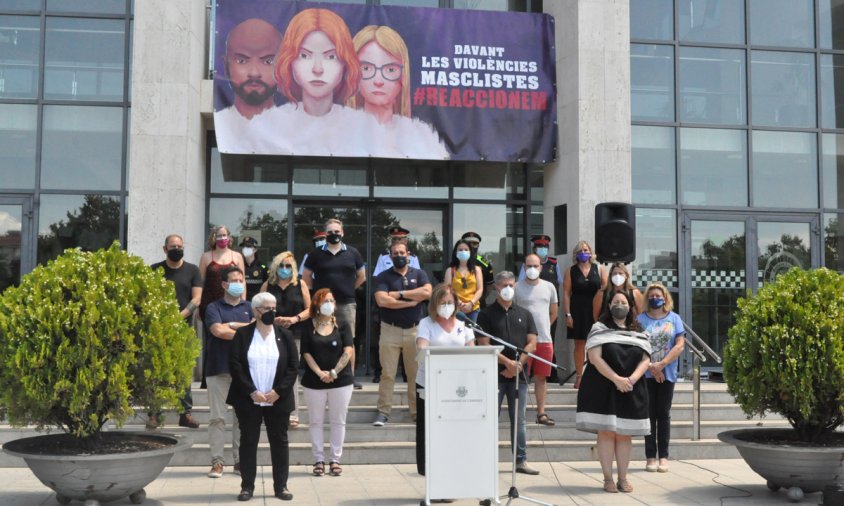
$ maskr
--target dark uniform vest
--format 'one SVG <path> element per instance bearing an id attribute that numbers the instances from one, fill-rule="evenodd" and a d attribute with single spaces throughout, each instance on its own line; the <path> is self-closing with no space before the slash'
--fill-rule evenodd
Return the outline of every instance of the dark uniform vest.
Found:
<path id="1" fill-rule="evenodd" d="M 540 278 L 553 284 L 556 290 L 559 290 L 559 282 L 557 273 L 558 267 L 557 259 L 554 257 L 548 256 L 546 262 L 541 264 L 540 271 Z"/>
<path id="2" fill-rule="evenodd" d="M 251 301 L 252 297 L 258 293 L 262 285 L 268 278 L 267 266 L 256 256 L 252 264 L 250 265 L 245 265 L 245 277 L 247 297 L 247 301 Z"/>

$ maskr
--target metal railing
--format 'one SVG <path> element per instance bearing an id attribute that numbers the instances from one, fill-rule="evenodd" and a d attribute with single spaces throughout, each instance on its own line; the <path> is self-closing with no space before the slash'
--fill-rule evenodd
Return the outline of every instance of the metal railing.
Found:
<path id="1" fill-rule="evenodd" d="M 708 361 L 706 354 L 718 364 L 722 362 L 721 357 L 700 338 L 696 332 L 689 326 L 685 326 L 686 335 L 692 338 L 686 340 L 686 345 L 693 355 L 692 376 L 693 389 L 692 396 L 692 415 L 693 419 L 692 438 L 693 441 L 700 440 L 700 389 L 701 363 Z"/>

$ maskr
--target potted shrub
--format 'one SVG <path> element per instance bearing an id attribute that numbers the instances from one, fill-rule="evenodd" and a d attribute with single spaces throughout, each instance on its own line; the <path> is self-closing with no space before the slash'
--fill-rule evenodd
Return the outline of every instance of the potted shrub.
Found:
<path id="1" fill-rule="evenodd" d="M 14 426 L 34 425 L 39 429 L 61 428 L 64 432 L 17 440 L 4 444 L 5 452 L 24 458 L 39 480 L 55 490 L 61 504 L 74 500 L 105 501 L 127 496 L 136 504 L 144 499 L 143 487 L 159 475 L 176 450 L 188 445 L 178 438 L 149 432 L 105 432 L 102 427 L 111 419 L 119 428 L 139 409 L 154 413 L 175 405 L 189 384 L 199 347 L 197 337 L 179 314 L 173 285 L 135 256 L 122 251 L 116 241 L 110 248 L 91 253 L 69 248 L 58 258 L 24 276 L 19 286 L 8 288 L 0 297 L 0 413 Z"/>
<path id="2" fill-rule="evenodd" d="M 793 429 L 749 429 L 728 431 L 718 435 L 721 440 L 735 445 L 752 469 L 766 479 L 770 489 L 789 488 L 789 499 L 800 500 L 805 492 L 813 492 L 835 483 L 844 475 L 844 434 L 834 430 L 844 422 L 844 291 L 844 276 L 828 269 L 804 270 L 793 268 L 759 289 L 757 293 L 739 300 L 735 323 L 728 332 L 729 338 L 724 350 L 724 375 L 730 392 L 748 416 L 763 416 L 768 413 L 779 413 L 791 423 Z"/>

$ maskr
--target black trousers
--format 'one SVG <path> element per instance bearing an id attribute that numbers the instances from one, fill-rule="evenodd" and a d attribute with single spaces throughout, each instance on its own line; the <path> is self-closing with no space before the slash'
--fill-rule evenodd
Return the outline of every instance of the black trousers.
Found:
<path id="1" fill-rule="evenodd" d="M 425 389 L 417 383 L 416 388 L 416 404 L 417 408 L 416 429 L 416 458 L 417 472 L 424 477 L 425 474 L 425 400 L 420 397 L 420 391 Z"/>
<path id="2" fill-rule="evenodd" d="M 667 380 L 659 384 L 654 378 L 647 378 L 647 384 L 649 400 L 650 435 L 645 436 L 645 444 L 646 458 L 650 459 L 657 458 L 669 458 L 670 425 L 670 412 L 672 404 L 675 384 Z"/>
<path id="3" fill-rule="evenodd" d="M 288 425 L 290 413 L 286 411 L 280 412 L 274 411 L 272 407 L 263 407 L 251 404 L 248 408 L 234 409 L 240 425 L 241 435 L 239 452 L 241 471 L 241 489 L 254 490 L 255 484 L 257 461 L 257 451 L 262 421 L 266 427 L 270 448 L 272 467 L 274 492 L 278 493 L 287 487 L 289 472 L 289 452 Z"/>

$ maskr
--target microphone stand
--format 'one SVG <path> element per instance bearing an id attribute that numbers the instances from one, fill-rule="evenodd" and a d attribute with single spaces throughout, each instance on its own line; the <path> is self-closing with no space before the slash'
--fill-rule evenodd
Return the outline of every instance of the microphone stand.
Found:
<path id="1" fill-rule="evenodd" d="M 511 441 L 512 457 L 511 486 L 507 494 L 500 496 L 500 499 L 508 498 L 507 506 L 515 499 L 521 499 L 536 504 L 547 506 L 553 506 L 553 503 L 548 503 L 526 496 L 521 495 L 516 487 L 517 447 L 519 424 L 519 408 L 520 404 L 519 395 L 519 382 L 521 373 L 517 373 L 515 377 L 515 390 L 514 417 L 512 421 L 513 427 L 513 436 Z M 559 369 L 563 369 L 555 364 L 499 338 L 488 333 L 482 329 L 477 324 L 467 317 L 465 319 L 457 317 L 462 321 L 468 325 L 473 331 L 491 339 L 497 343 L 515 351 L 515 360 L 519 362 L 520 356 L 524 354 L 534 359 L 549 365 L 553 368 Z M 491 506 L 491 500 L 485 499 L 479 503 L 485 506 Z"/>

